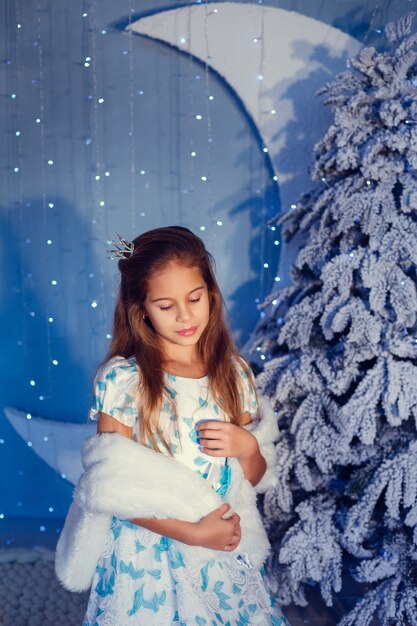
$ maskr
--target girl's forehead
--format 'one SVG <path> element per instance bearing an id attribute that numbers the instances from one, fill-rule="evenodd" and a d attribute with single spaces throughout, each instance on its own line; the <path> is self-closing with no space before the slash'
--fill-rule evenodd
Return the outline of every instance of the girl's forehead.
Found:
<path id="1" fill-rule="evenodd" d="M 151 275 L 147 282 L 147 294 L 163 291 L 168 299 L 169 294 L 184 292 L 187 293 L 196 288 L 205 286 L 205 282 L 203 278 L 199 267 L 193 266 L 189 267 L 178 262 L 169 262 L 169 263 Z"/>

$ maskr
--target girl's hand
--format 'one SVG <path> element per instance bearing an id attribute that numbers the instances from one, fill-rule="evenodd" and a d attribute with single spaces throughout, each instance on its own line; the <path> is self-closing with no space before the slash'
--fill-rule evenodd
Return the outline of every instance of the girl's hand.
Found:
<path id="1" fill-rule="evenodd" d="M 198 522 L 194 524 L 194 533 L 193 544 L 204 547 L 228 552 L 232 551 L 237 547 L 241 540 L 240 517 L 235 512 L 228 519 L 223 519 L 223 515 L 230 510 L 230 505 L 225 503 L 204 517 Z"/>
<path id="2" fill-rule="evenodd" d="M 222 457 L 236 457 L 240 459 L 247 459 L 256 455 L 259 451 L 258 443 L 255 437 L 251 433 L 240 426 L 235 425 L 228 422 L 218 421 L 207 421 L 196 425 L 196 429 L 198 434 L 201 450 L 209 456 Z"/>

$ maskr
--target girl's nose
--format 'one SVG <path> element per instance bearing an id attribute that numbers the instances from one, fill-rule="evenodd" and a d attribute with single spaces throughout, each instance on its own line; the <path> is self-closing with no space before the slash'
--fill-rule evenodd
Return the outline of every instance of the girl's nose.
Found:
<path id="1" fill-rule="evenodd" d="M 181 323 L 187 322 L 187 321 L 191 319 L 191 315 L 189 310 L 188 307 L 184 306 L 179 306 L 177 310 L 177 321 Z"/>

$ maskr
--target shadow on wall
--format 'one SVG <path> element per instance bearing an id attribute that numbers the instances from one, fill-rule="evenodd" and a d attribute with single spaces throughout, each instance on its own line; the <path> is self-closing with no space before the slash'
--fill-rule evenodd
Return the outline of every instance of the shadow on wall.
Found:
<path id="1" fill-rule="evenodd" d="M 262 233 L 262 226 L 282 212 L 287 211 L 290 207 L 280 205 L 279 193 L 286 197 L 297 189 L 297 196 L 294 195 L 293 201 L 295 205 L 302 194 L 323 184 L 310 179 L 310 171 L 300 171 L 298 164 L 305 159 L 303 155 L 306 151 L 311 154 L 311 164 L 314 160 L 314 147 L 332 122 L 332 114 L 329 108 L 320 102 L 316 92 L 322 86 L 334 79 L 334 58 L 330 56 L 328 48 L 321 45 L 314 48 L 302 40 L 294 42 L 293 54 L 307 65 L 312 62 L 320 64 L 320 68 L 304 77 L 300 74 L 299 79 L 288 81 L 288 87 L 282 81 L 279 85 L 280 98 L 290 102 L 294 118 L 286 124 L 285 130 L 272 136 L 273 143 L 278 142 L 282 147 L 279 153 L 274 156 L 274 161 L 279 170 L 285 174 L 287 180 L 274 184 L 272 166 L 265 168 L 270 177 L 266 182 L 263 196 L 256 195 L 247 202 L 235 205 L 236 198 L 228 198 L 225 202 L 231 206 L 230 215 L 245 211 L 250 203 L 251 227 L 260 234 L 250 239 L 250 257 L 251 267 L 257 276 L 264 274 L 265 280 L 261 282 L 258 298 L 261 303 L 269 293 L 277 291 L 291 282 L 290 275 L 292 265 L 303 242 L 303 237 L 297 239 L 296 245 L 286 247 L 274 245 L 274 240 L 281 240 L 280 231 Z M 233 303 L 230 313 L 233 321 L 245 315 L 251 316 L 258 281 L 252 280 L 241 285 L 231 296 Z M 314 118 L 320 118 L 320 124 L 306 124 L 305 117 L 312 108 L 319 109 L 319 115 L 315 111 Z M 248 116 L 251 126 L 257 136 L 260 150 L 262 146 L 258 132 Z M 263 265 L 265 258 L 274 271 L 265 272 Z M 313 99 L 317 99 L 314 107 L 305 105 Z M 269 94 L 272 100 L 276 99 L 275 88 Z M 245 154 L 240 154 L 236 159 L 247 158 Z M 276 274 L 280 277 L 280 282 L 275 281 Z M 279 260 L 279 272 L 275 271 Z M 254 328 L 252 324 L 247 334 Z M 276 252 L 280 248 L 281 256 Z"/>
<path id="2" fill-rule="evenodd" d="M 81 217 L 73 208 L 59 198 L 53 199 L 54 208 L 43 208 L 42 200 L 38 198 L 14 208 L 9 220 L 2 223 L 3 242 L 1 253 L 4 270 L 2 285 L 4 305 L 0 314 L 1 327 L 8 330 L 4 333 L 1 368 L 3 380 L 0 390 L 0 407 L 13 406 L 34 415 L 56 420 L 85 422 L 92 397 L 92 379 L 97 364 L 104 356 L 105 342 L 106 312 L 103 307 L 91 308 L 91 302 L 96 296 L 98 303 L 108 290 L 91 284 L 97 280 L 100 269 L 93 253 L 91 228 L 85 216 Z M 9 470 L 0 476 L 0 489 L 3 511 L 7 516 L 60 518 L 64 516 L 71 498 L 72 487 L 34 454 L 12 428 L 2 414 L 0 430 L 2 463 Z M 52 437 L 44 445 L 54 445 Z"/>
<path id="3" fill-rule="evenodd" d="M 229 216 L 235 216 L 248 212 L 250 217 L 250 235 L 248 243 L 249 247 L 248 252 L 242 250 L 242 243 L 237 232 L 232 234 L 224 243 L 225 247 L 235 250 L 235 271 L 239 273 L 239 256 L 243 254 L 249 254 L 250 266 L 254 278 L 240 283 L 238 288 L 228 297 L 231 303 L 228 312 L 230 316 L 229 324 L 237 343 L 249 337 L 259 316 L 258 306 L 273 288 L 274 280 L 279 262 L 279 245 L 275 245 L 274 241 L 280 239 L 278 230 L 273 232 L 268 229 L 266 224 L 276 213 L 279 202 L 278 189 L 271 179 L 262 190 L 262 194 L 257 194 L 237 204 L 230 200 Z M 264 267 L 265 262 L 269 267 Z M 236 329 L 240 331 L 238 336 Z"/>
<path id="4" fill-rule="evenodd" d="M 281 98 L 290 102 L 293 113 L 293 119 L 288 122 L 284 130 L 272 136 L 273 142 L 278 141 L 284 146 L 275 158 L 279 170 L 287 176 L 287 182 L 281 183 L 280 187 L 283 194 L 287 196 L 289 191 L 295 204 L 300 195 L 310 189 L 314 184 L 310 177 L 310 168 L 303 172 L 296 165 L 304 160 L 306 151 L 311 157 L 310 161 L 314 162 L 314 148 L 332 122 L 333 116 L 329 107 L 325 105 L 323 96 L 317 96 L 316 92 L 327 83 L 333 81 L 335 77 L 335 58 L 329 55 L 329 49 L 323 45 L 314 47 L 302 40 L 293 42 L 293 56 L 301 60 L 306 66 L 320 64 L 319 68 L 309 73 L 306 78 L 301 71 L 299 78 L 281 82 L 279 86 Z M 314 123 L 309 124 L 305 118 L 309 116 L 314 109 Z M 274 98 L 274 90 L 270 90 L 269 97 Z M 345 65 L 349 57 L 346 55 L 342 64 Z M 341 66 L 339 57 L 336 65 Z M 291 207 L 283 207 L 284 211 Z"/>

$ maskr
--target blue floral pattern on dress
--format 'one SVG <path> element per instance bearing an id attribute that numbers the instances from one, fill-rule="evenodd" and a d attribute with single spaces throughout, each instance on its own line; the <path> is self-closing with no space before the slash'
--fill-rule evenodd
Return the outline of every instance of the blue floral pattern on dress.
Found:
<path id="1" fill-rule="evenodd" d="M 97 565 L 83 626 L 290 626 L 268 589 L 264 571 L 245 568 L 237 559 L 208 560 L 202 568 L 185 562 L 176 542 L 130 522 L 114 517 L 107 539 L 107 543 Z M 225 458 L 207 456 L 199 450 L 195 426 L 200 419 L 227 419 L 209 394 L 207 377 L 191 379 L 166 374 L 166 385 L 176 403 L 176 417 L 172 413 L 172 407 L 168 401 L 161 410 L 161 425 L 166 424 L 165 435 L 176 458 L 204 477 L 208 476 L 213 463 L 219 466 L 220 473 L 225 464 Z M 139 437 L 138 416 L 135 399 L 138 387 L 138 368 L 134 358 L 115 357 L 98 373 L 95 386 L 95 397 L 90 413 L 90 419 L 96 419 L 98 411 L 103 411 L 133 429 L 134 434 Z M 244 371 L 240 369 L 242 384 L 242 399 L 245 412 L 255 413 L 257 408 L 255 391 Z M 169 453 L 161 447 L 161 453 Z"/>

